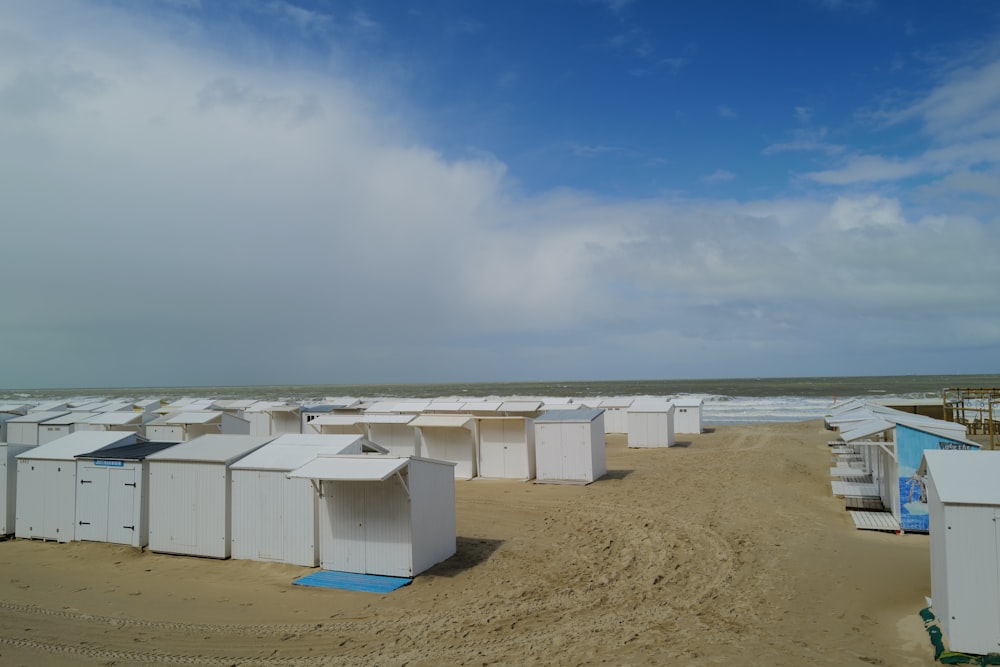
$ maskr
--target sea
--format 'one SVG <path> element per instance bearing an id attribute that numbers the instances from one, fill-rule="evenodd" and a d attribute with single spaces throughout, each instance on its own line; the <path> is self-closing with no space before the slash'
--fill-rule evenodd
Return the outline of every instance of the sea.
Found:
<path id="1" fill-rule="evenodd" d="M 365 399 L 453 397 L 457 400 L 494 397 L 540 397 L 552 402 L 600 397 L 653 396 L 670 398 L 698 397 L 703 399 L 703 424 L 720 425 L 804 421 L 821 418 L 837 403 L 852 399 L 879 400 L 942 400 L 946 389 L 1000 387 L 1000 374 L 975 374 L 971 375 L 925 375 L 643 380 L 558 381 L 407 384 L 357 384 L 154 387 L 0 390 L 0 403 L 99 398 L 159 399 L 196 398 L 285 400 L 308 404 L 321 403 L 327 398 L 348 396 Z"/>

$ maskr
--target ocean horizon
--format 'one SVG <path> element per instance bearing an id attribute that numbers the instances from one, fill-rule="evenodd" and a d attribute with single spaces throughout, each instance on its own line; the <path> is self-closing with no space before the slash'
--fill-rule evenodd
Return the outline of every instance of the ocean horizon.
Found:
<path id="1" fill-rule="evenodd" d="M 495 396 L 523 396 L 573 399 L 626 396 L 699 397 L 704 400 L 703 422 L 707 425 L 800 421 L 822 418 L 835 403 L 853 399 L 892 399 L 923 400 L 942 399 L 943 389 L 1000 387 L 1000 374 L 954 374 L 942 375 L 855 376 L 637 380 L 366 384 L 334 384 L 80 388 L 0 389 L 0 401 L 42 401 L 87 398 L 175 399 L 184 397 L 197 398 L 281 400 L 305 403 L 321 403 L 325 398 L 350 396 L 365 399 L 454 397 L 459 400 Z"/>

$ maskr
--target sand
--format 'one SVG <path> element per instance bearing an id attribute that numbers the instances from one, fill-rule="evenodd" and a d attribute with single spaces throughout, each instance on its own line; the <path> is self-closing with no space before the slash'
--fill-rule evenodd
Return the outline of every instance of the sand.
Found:
<path id="1" fill-rule="evenodd" d="M 841 501 L 830 495 L 828 432 L 816 422 L 725 427 L 697 436 L 678 435 L 679 447 L 630 451 L 623 436 L 608 437 L 608 476 L 587 487 L 481 480 L 457 483 L 458 554 L 389 595 L 293 587 L 290 581 L 313 570 L 280 564 L 170 556 L 100 543 L 59 544 L 20 540 L 0 543 L 0 664 L 6 665 L 324 665 L 584 664 L 649 665 L 933 665 L 932 648 L 918 615 L 930 593 L 928 536 L 857 531 Z"/>

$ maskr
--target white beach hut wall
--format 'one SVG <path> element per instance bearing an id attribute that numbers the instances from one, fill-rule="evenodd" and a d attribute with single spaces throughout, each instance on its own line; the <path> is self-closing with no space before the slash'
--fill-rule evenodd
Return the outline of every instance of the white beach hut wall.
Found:
<path id="1" fill-rule="evenodd" d="M 675 406 L 674 419 L 674 428 L 675 434 L 701 434 L 703 430 L 703 414 L 704 398 L 686 396 L 684 397 L 677 397 L 672 400 Z"/>
<path id="2" fill-rule="evenodd" d="M 420 448 L 420 442 L 416 432 L 409 424 L 416 416 L 412 414 L 374 414 L 366 413 L 358 416 L 358 420 L 363 426 L 369 440 L 385 448 L 394 456 L 415 456 L 422 455 Z"/>
<path id="3" fill-rule="evenodd" d="M 31 406 L 27 404 L 4 404 L 0 406 L 0 443 L 8 443 L 7 426 L 7 421 L 16 417 L 23 416 Z"/>
<path id="4" fill-rule="evenodd" d="M 68 414 L 68 410 L 58 410 L 54 411 L 30 411 L 24 415 L 19 416 L 6 420 L 8 444 L 30 445 L 34 446 L 39 444 L 40 434 L 40 425 L 44 422 Z"/>
<path id="5" fill-rule="evenodd" d="M 205 435 L 223 434 L 232 435 L 249 435 L 250 423 L 245 419 L 214 410 L 172 413 L 146 423 L 145 436 L 151 441 L 166 441 L 179 442 L 193 439 Z"/>
<path id="6" fill-rule="evenodd" d="M 38 444 L 43 445 L 64 436 L 74 432 L 77 428 L 79 423 L 92 417 L 96 414 L 92 412 L 73 411 L 40 423 L 38 429 Z"/>
<path id="7" fill-rule="evenodd" d="M 247 409 L 243 416 L 250 422 L 250 435 L 264 435 L 301 434 L 302 428 L 300 406 L 295 404 L 275 403 L 260 401 Z"/>
<path id="8" fill-rule="evenodd" d="M 927 450 L 917 473 L 926 480 L 927 502 L 930 521 L 930 566 L 932 606 L 951 651 L 981 655 L 996 653 L 1000 648 L 1000 543 L 997 526 L 1000 519 L 1000 452 Z"/>
<path id="9" fill-rule="evenodd" d="M 219 558 L 229 558 L 231 550 L 231 464 L 271 441 L 273 436 L 227 435 L 218 434 L 201 436 L 149 456 L 149 549 L 158 552 Z"/>
<path id="10" fill-rule="evenodd" d="M 590 407 L 597 407 L 605 410 L 604 419 L 606 433 L 623 434 L 628 434 L 628 415 L 627 411 L 634 401 L 634 398 L 628 397 L 613 397 L 601 399 L 596 405 Z"/>
<path id="11" fill-rule="evenodd" d="M 0 537 L 10 535 L 15 532 L 17 480 L 17 456 L 35 446 L 25 445 L 9 444 L 5 442 L 0 442 L 0 491 L 0 533 Z"/>
<path id="12" fill-rule="evenodd" d="M 281 562 L 314 568 L 319 562 L 319 529 L 317 496 L 309 480 L 288 478 L 287 474 L 322 454 L 362 454 L 365 440 L 361 435 L 284 434 L 231 465 L 232 511 L 231 558 L 236 559 Z"/>
<path id="13" fill-rule="evenodd" d="M 115 412 L 98 413 L 76 423 L 76 430 L 110 431 L 131 432 L 139 434 L 144 433 L 144 422 L 151 419 L 150 413 L 117 411 Z"/>
<path id="14" fill-rule="evenodd" d="M 145 457 L 173 446 L 178 443 L 142 441 L 123 445 L 113 445 L 76 456 L 77 475 L 76 494 L 76 540 L 124 544 L 139 548 L 148 545 L 148 464 Z"/>
<path id="15" fill-rule="evenodd" d="M 487 478 L 527 480 L 535 478 L 535 437 L 534 420 L 522 417 L 476 417 L 478 440 L 478 475 Z"/>
<path id="16" fill-rule="evenodd" d="M 62 437 L 47 444 L 31 448 L 17 455 L 17 477 L 15 535 L 19 538 L 54 540 L 61 542 L 69 542 L 75 539 L 76 517 L 77 455 L 112 445 L 133 444 L 139 440 L 135 433 L 80 431 Z"/>
<path id="17" fill-rule="evenodd" d="M 674 404 L 668 401 L 655 399 L 640 399 L 634 401 L 628 410 L 628 428 L 627 443 L 629 448 L 648 448 L 671 447 L 675 444 L 674 417 Z"/>
<path id="18" fill-rule="evenodd" d="M 476 476 L 477 466 L 475 420 L 471 415 L 453 414 L 425 414 L 416 416 L 408 425 L 416 430 L 419 441 L 418 449 L 424 457 L 455 463 L 454 470 L 455 479 L 469 480 Z"/>
<path id="19" fill-rule="evenodd" d="M 327 570 L 400 577 L 412 577 L 453 555 L 456 550 L 455 488 L 453 463 L 413 457 L 376 456 L 361 457 L 321 456 L 290 473 L 290 477 L 312 480 L 320 495 L 320 566 Z"/>
<path id="20" fill-rule="evenodd" d="M 536 481 L 542 482 L 587 484 L 601 478 L 607 471 L 605 437 L 602 409 L 582 409 L 569 411 L 552 411 L 544 413 L 534 420 L 536 463 Z"/>

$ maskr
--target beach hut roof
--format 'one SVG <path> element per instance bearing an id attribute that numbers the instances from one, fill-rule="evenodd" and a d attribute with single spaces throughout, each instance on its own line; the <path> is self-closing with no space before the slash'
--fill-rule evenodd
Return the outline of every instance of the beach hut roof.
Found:
<path id="1" fill-rule="evenodd" d="M 858 423 L 852 424 L 850 429 L 842 432 L 841 437 L 845 442 L 867 438 L 894 428 L 895 424 L 893 422 L 882 419 L 874 418 L 869 419 Z"/>
<path id="2" fill-rule="evenodd" d="M 361 404 L 361 400 L 358 397 L 344 396 L 342 397 L 332 397 L 326 398 L 324 402 L 330 405 L 336 409 L 347 409 L 356 407 Z"/>
<path id="3" fill-rule="evenodd" d="M 379 424 L 407 424 L 414 419 L 414 414 L 408 414 L 376 413 L 374 414 L 366 413 L 357 415 L 354 423 Z"/>
<path id="4" fill-rule="evenodd" d="M 542 401 L 538 400 L 506 400 L 501 403 L 498 411 L 507 412 L 518 412 L 527 413 L 536 412 L 540 410 L 542 406 Z"/>
<path id="5" fill-rule="evenodd" d="M 356 424 L 363 423 L 362 414 L 326 414 L 312 420 L 307 423 L 311 426 L 317 425 L 321 426 L 325 425 L 332 426 L 352 426 Z"/>
<path id="6" fill-rule="evenodd" d="M 210 434 L 197 437 L 146 457 L 150 460 L 216 463 L 229 463 L 264 445 L 273 440 L 275 436 L 259 436 L 228 434 Z"/>
<path id="7" fill-rule="evenodd" d="M 945 503 L 985 505 L 1000 505 L 1000 486 L 996 482 L 1000 477 L 1000 451 L 950 450 L 926 450 L 917 472 L 921 475 L 931 474 L 941 501 Z"/>
<path id="8" fill-rule="evenodd" d="M 73 411 L 42 422 L 43 424 L 53 426 L 62 426 L 75 424 L 86 420 L 94 416 L 94 413 L 87 411 Z"/>
<path id="9" fill-rule="evenodd" d="M 624 409 L 630 407 L 633 403 L 635 399 L 632 397 L 612 397 L 601 399 L 596 406 L 590 406 L 608 409 Z"/>
<path id="10" fill-rule="evenodd" d="M 30 404 L 25 404 L 9 403 L 7 404 L 0 404 L 0 413 L 7 413 L 19 415 L 25 414 L 31 406 Z"/>
<path id="11" fill-rule="evenodd" d="M 301 478 L 328 481 L 383 481 L 404 468 L 409 464 L 410 458 L 404 457 L 371 456 L 367 457 L 338 456 L 320 456 L 288 474 L 289 478 Z"/>
<path id="12" fill-rule="evenodd" d="M 585 408 L 574 410 L 553 410 L 544 413 L 534 420 L 537 422 L 591 422 L 603 413 L 604 409 L 591 409 Z"/>
<path id="13" fill-rule="evenodd" d="M 30 408 L 27 412 L 49 412 L 60 411 L 65 412 L 64 408 L 68 406 L 67 402 L 63 400 L 53 400 L 39 403 Z"/>
<path id="14" fill-rule="evenodd" d="M 174 442 L 136 442 L 136 443 L 120 445 L 114 444 L 86 453 L 76 455 L 75 458 L 82 459 L 103 459 L 118 460 L 141 461 L 150 455 L 178 444 Z"/>
<path id="15" fill-rule="evenodd" d="M 144 413 L 134 412 L 108 412 L 106 413 L 99 413 L 88 417 L 79 423 L 98 425 L 118 425 L 141 424 Z"/>
<path id="16" fill-rule="evenodd" d="M 698 407 L 702 406 L 704 402 L 704 398 L 691 396 L 680 396 L 672 399 L 672 402 L 678 407 Z"/>
<path id="17" fill-rule="evenodd" d="M 15 417 L 7 421 L 7 423 L 41 423 L 69 413 L 63 409 L 58 411 L 47 411 L 29 412 L 26 414 Z"/>
<path id="18" fill-rule="evenodd" d="M 664 399 L 659 399 L 644 398 L 635 401 L 627 412 L 642 413 L 659 413 L 670 412 L 674 410 L 674 403 Z"/>
<path id="19" fill-rule="evenodd" d="M 464 401 L 455 401 L 433 400 L 428 407 L 428 411 L 435 412 L 459 412 L 465 410 L 466 402 Z"/>
<path id="20" fill-rule="evenodd" d="M 190 412 L 182 412 L 170 414 L 157 421 L 157 424 L 176 424 L 180 425 L 203 424 L 212 423 L 221 420 L 223 413 L 220 411 L 194 411 Z"/>
<path id="21" fill-rule="evenodd" d="M 60 437 L 46 444 L 35 447 L 19 454 L 17 458 L 40 460 L 66 460 L 74 458 L 78 455 L 112 445 L 133 443 L 137 441 L 137 437 L 135 433 L 102 431 L 79 431 Z"/>
<path id="22" fill-rule="evenodd" d="M 287 471 L 295 470 L 320 455 L 335 455 L 364 442 L 364 438 L 359 435 L 313 435 L 286 434 L 256 450 L 232 464 L 232 469 Z M 291 435 L 295 437 L 285 437 Z"/>
<path id="23" fill-rule="evenodd" d="M 471 401 L 467 402 L 462 410 L 469 411 L 479 411 L 481 412 L 498 411 L 503 402 L 499 400 L 484 400 L 480 401 Z"/>
<path id="24" fill-rule="evenodd" d="M 410 426 L 421 427 L 470 428 L 473 421 L 472 416 L 466 415 L 449 415 L 425 414 L 418 416 L 409 423 Z"/>

